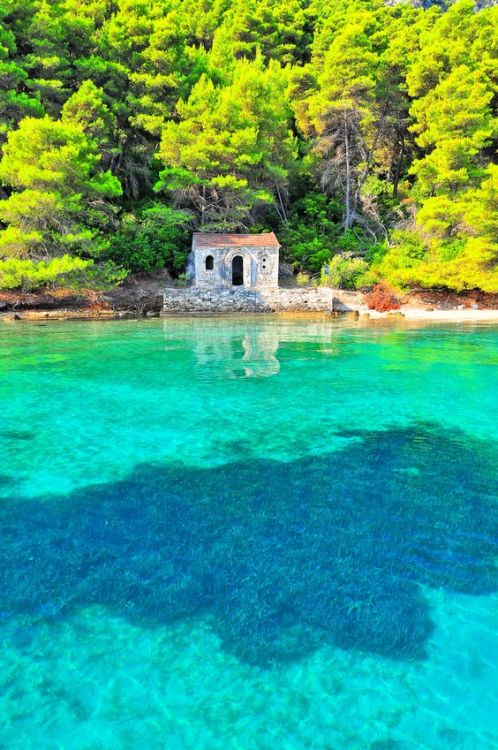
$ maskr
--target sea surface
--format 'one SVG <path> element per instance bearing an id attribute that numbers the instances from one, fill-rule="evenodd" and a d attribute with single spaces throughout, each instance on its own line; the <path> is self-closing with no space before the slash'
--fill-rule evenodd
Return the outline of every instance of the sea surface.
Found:
<path id="1" fill-rule="evenodd" d="M 3 322 L 0 329 L 0 749 L 9 750 L 497 750 L 498 741 L 498 327 L 484 324 L 435 325 L 261 316 L 94 322 Z"/>

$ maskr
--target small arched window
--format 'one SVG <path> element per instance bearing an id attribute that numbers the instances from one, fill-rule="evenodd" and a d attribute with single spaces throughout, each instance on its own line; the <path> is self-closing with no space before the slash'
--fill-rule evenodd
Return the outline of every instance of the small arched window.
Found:
<path id="1" fill-rule="evenodd" d="M 214 269 L 214 259 L 212 255 L 208 255 L 205 260 L 205 269 L 209 271 Z"/>

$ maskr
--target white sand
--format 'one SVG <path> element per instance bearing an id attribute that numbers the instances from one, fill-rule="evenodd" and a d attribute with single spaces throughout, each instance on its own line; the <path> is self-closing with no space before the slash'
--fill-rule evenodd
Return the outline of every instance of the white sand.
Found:
<path id="1" fill-rule="evenodd" d="M 359 311 L 361 316 L 368 316 L 373 319 L 383 319 L 393 317 L 400 317 L 400 313 L 407 320 L 422 321 L 461 322 L 498 322 L 498 309 L 479 309 L 447 310 L 434 309 L 434 310 L 425 309 L 408 305 L 402 305 L 399 311 L 383 313 L 372 310 Z"/>

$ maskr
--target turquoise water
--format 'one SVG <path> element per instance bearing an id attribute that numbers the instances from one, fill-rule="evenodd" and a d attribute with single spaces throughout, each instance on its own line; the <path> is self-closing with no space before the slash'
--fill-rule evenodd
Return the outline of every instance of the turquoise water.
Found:
<path id="1" fill-rule="evenodd" d="M 0 323 L 0 639 L 0 748 L 11 749 L 318 750 L 491 750 L 498 747 L 498 434 L 498 326 L 418 326 L 396 321 L 365 324 L 323 320 L 242 317 L 95 322 Z"/>

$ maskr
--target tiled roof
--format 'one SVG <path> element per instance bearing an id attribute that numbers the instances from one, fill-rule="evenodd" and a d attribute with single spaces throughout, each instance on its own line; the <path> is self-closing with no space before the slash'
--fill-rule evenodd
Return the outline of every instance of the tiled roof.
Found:
<path id="1" fill-rule="evenodd" d="M 279 248 L 280 244 L 275 234 L 273 232 L 262 234 L 234 234 L 212 233 L 193 233 L 193 249 L 214 247 L 215 248 L 220 247 L 250 247 L 273 248 Z"/>

